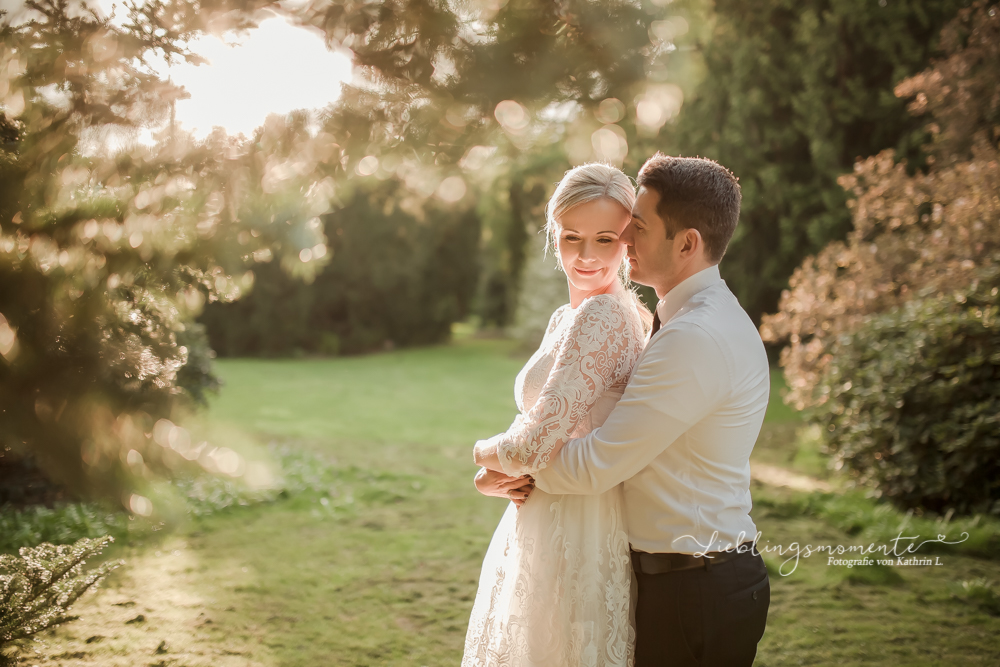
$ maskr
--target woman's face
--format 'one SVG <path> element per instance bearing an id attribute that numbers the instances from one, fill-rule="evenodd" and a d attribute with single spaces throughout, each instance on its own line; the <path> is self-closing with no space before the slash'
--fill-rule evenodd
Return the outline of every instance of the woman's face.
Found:
<path id="1" fill-rule="evenodd" d="M 619 237 L 632 215 L 614 200 L 603 198 L 574 207 L 557 218 L 559 233 L 556 242 L 561 264 L 572 287 L 583 292 L 600 292 L 614 281 L 623 259 L 626 247 Z"/>

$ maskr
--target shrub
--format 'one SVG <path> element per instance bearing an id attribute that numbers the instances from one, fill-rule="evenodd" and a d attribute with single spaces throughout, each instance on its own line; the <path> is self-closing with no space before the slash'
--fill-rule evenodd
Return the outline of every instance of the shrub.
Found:
<path id="1" fill-rule="evenodd" d="M 812 408 L 812 419 L 821 424 L 829 451 L 860 483 L 877 487 L 880 493 L 903 507 L 1000 512 L 1000 486 L 996 479 L 1000 398 L 1000 339 L 996 319 L 1000 264 L 1000 164 L 998 111 L 1000 99 L 994 96 L 980 104 L 968 104 L 968 91 L 998 89 L 1000 73 L 993 56 L 1000 52 L 1000 11 L 979 0 L 945 28 L 942 43 L 949 56 L 922 75 L 899 83 L 897 95 L 915 97 L 910 110 L 931 113 L 932 169 L 911 176 L 889 151 L 855 164 L 855 173 L 840 180 L 853 194 L 854 227 L 845 243 L 833 243 L 797 269 L 775 315 L 766 317 L 760 330 L 765 341 L 790 343 L 780 357 L 791 389 L 786 399 L 800 409 Z"/>
<path id="2" fill-rule="evenodd" d="M 945 29 L 943 43 L 951 55 L 929 71 L 900 83 L 896 94 L 916 97 L 914 112 L 932 111 L 930 128 L 939 141 L 933 145 L 939 164 L 927 173 L 908 174 L 904 164 L 896 164 L 894 152 L 886 151 L 857 163 L 853 174 L 839 179 L 855 198 L 851 205 L 854 227 L 845 243 L 832 243 L 815 257 L 808 258 L 794 273 L 779 305 L 779 313 L 765 317 L 760 332 L 768 342 L 790 342 L 781 355 L 790 390 L 787 400 L 799 409 L 822 403 L 826 397 L 814 390 L 832 357 L 829 350 L 838 337 L 859 327 L 869 315 L 888 312 L 924 293 L 946 293 L 972 286 L 981 268 L 995 262 L 1000 251 L 1000 202 L 995 194 L 1000 190 L 1000 121 L 1000 96 L 993 96 L 988 111 L 969 103 L 967 88 L 996 90 L 1000 84 L 1000 70 L 992 58 L 983 59 L 983 53 L 1000 54 L 1000 13 L 979 1 Z M 976 26 L 965 43 L 953 34 L 968 31 L 968 25 Z"/>
<path id="3" fill-rule="evenodd" d="M 122 565 L 123 561 L 109 561 L 92 570 L 83 572 L 86 560 L 99 554 L 114 539 L 109 536 L 94 540 L 84 538 L 71 545 L 59 546 L 44 544 L 34 548 L 21 548 L 19 556 L 6 555 L 0 556 L 0 648 L 13 642 L 30 637 L 46 629 L 76 619 L 68 614 L 69 609 L 85 592 L 99 583 L 112 571 Z"/>
<path id="4" fill-rule="evenodd" d="M 833 360 L 816 388 L 827 399 L 812 413 L 827 431 L 826 446 L 838 468 L 846 468 L 859 483 L 877 488 L 879 494 L 904 507 L 1000 514 L 1000 307 L 998 271 L 993 271 L 988 279 L 966 293 L 939 295 L 909 302 L 899 309 L 871 318 L 853 332 L 840 337 L 830 350 Z"/>
<path id="5" fill-rule="evenodd" d="M 854 175 L 843 180 L 855 192 L 855 226 L 846 243 L 834 243 L 796 270 L 776 315 L 766 316 L 760 332 L 766 341 L 789 341 L 780 358 L 790 389 L 786 400 L 801 410 L 828 401 L 820 386 L 829 365 L 835 361 L 834 346 L 843 351 L 837 340 L 864 325 L 870 316 L 892 311 L 923 294 L 946 294 L 967 289 L 982 269 L 995 264 L 1000 250 L 1000 206 L 995 193 L 1000 190 L 1000 164 L 996 148 L 983 147 L 978 159 L 912 177 L 886 153 L 857 164 Z"/>

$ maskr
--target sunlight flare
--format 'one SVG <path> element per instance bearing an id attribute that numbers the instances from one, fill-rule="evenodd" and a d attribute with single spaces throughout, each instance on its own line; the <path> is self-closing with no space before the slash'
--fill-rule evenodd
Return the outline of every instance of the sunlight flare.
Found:
<path id="1" fill-rule="evenodd" d="M 273 16 L 260 22 L 257 27 L 245 33 L 227 33 L 221 36 L 205 35 L 188 44 L 191 50 L 208 61 L 207 65 L 196 66 L 185 62 L 168 63 L 161 59 L 151 59 L 151 64 L 159 76 L 183 87 L 191 97 L 176 102 L 175 119 L 182 128 L 204 138 L 215 127 L 221 127 L 228 133 L 250 135 L 272 113 L 283 114 L 300 109 L 321 109 L 340 98 L 342 83 L 350 80 L 352 73 L 351 53 L 346 50 L 329 50 L 318 31 L 294 25 L 282 17 Z M 106 17 L 115 12 L 113 22 L 121 23 L 127 13 L 119 1 L 98 0 L 97 4 Z M 139 140 L 146 142 L 152 139 L 147 130 Z"/>

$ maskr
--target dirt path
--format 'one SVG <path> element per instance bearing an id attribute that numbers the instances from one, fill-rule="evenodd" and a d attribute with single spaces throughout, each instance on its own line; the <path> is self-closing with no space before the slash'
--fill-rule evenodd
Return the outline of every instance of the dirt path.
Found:
<path id="1" fill-rule="evenodd" d="M 751 466 L 751 477 L 767 485 L 792 488 L 799 491 L 810 492 L 817 491 L 828 492 L 833 489 L 829 483 L 807 476 L 796 473 L 781 467 L 754 462 Z"/>
<path id="2" fill-rule="evenodd" d="M 216 629 L 210 615 L 225 612 L 213 608 L 210 591 L 199 590 L 196 577 L 197 559 L 181 538 L 169 538 L 157 550 L 127 549 L 122 555 L 128 563 L 94 594 L 86 596 L 72 609 L 79 619 L 57 629 L 22 654 L 26 665 L 134 667 L 138 665 L 156 667 L 266 667 L 273 663 L 266 649 L 249 633 L 224 635 Z"/>

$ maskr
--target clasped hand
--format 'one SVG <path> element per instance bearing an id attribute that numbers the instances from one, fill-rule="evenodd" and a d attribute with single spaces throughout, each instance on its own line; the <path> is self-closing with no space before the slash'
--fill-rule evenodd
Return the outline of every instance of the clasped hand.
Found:
<path id="1" fill-rule="evenodd" d="M 534 487 L 534 480 L 530 475 L 511 477 L 503 473 L 481 467 L 475 478 L 475 486 L 480 493 L 488 496 L 508 498 L 519 508 L 529 496 Z"/>

